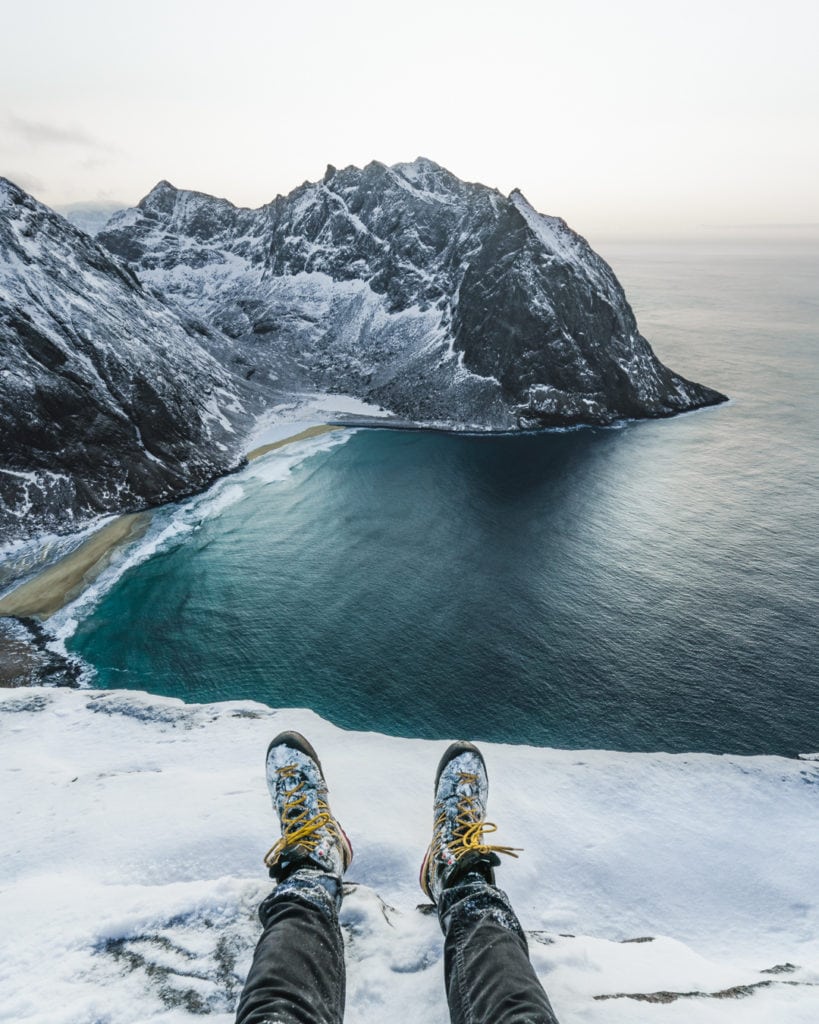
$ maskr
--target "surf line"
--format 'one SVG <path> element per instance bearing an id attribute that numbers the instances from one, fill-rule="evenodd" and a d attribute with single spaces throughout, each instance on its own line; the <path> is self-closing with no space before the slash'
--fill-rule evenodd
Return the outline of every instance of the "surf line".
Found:
<path id="1" fill-rule="evenodd" d="M 110 563 L 115 552 L 125 545 L 143 536 L 151 523 L 152 511 L 122 514 L 104 525 L 73 550 L 56 561 L 0 599 L 0 616 L 12 616 L 45 620 L 82 594 L 99 576 Z M 310 427 L 296 434 L 253 449 L 245 456 L 249 462 L 294 442 L 305 440 L 342 428 L 338 425 L 321 424 Z"/>

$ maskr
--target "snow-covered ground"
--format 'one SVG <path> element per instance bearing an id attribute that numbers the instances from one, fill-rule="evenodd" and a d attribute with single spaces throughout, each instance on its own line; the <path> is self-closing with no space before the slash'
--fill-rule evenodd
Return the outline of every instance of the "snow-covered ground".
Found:
<path id="1" fill-rule="evenodd" d="M 338 395 L 327 393 L 312 393 L 301 395 L 293 395 L 290 400 L 279 403 L 258 417 L 244 441 L 246 451 L 294 436 L 307 429 L 340 419 L 347 421 L 354 425 L 356 416 L 369 421 L 376 419 L 388 419 L 392 416 L 381 407 L 347 395 Z"/>
<path id="2" fill-rule="evenodd" d="M 444 743 L 343 732 L 306 710 L 276 711 L 250 703 L 195 705 L 128 691 L 21 689 L 0 692 L 0 978 L 0 1020 L 28 1024 L 112 1024 L 230 1020 L 259 930 L 254 908 L 270 887 L 261 858 L 277 834 L 264 783 L 263 757 L 269 737 L 282 728 L 298 728 L 316 744 L 325 766 L 333 807 L 356 847 L 343 912 L 349 982 L 347 1021 L 367 1024 L 392 1019 L 429 1024 L 447 1021 L 439 929 L 434 915 L 422 912 L 416 873 L 430 832 L 432 776 Z M 730 1022 L 812 1024 L 819 1019 L 819 762 L 775 758 L 562 751 L 485 744 L 490 780 L 490 817 L 500 824 L 499 840 L 526 848 L 519 861 L 506 861 L 498 873 L 530 935 L 531 955 L 562 1022 Z"/>

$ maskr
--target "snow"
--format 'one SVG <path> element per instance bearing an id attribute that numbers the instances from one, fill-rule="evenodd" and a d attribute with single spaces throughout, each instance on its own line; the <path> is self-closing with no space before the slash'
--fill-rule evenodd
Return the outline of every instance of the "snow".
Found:
<path id="1" fill-rule="evenodd" d="M 308 396 L 309 406 L 317 412 L 326 415 L 348 415 L 381 418 L 389 418 L 392 414 L 381 407 L 349 395 L 324 394 Z"/>
<path id="2" fill-rule="evenodd" d="M 245 447 L 249 450 L 294 436 L 312 427 L 326 424 L 329 419 L 348 416 L 365 417 L 369 419 L 389 419 L 391 414 L 380 407 L 349 395 L 322 393 L 293 394 L 290 401 L 280 403 L 257 418 L 245 441 Z"/>
<path id="3" fill-rule="evenodd" d="M 433 772 L 445 743 L 342 731 L 307 710 L 275 711 L 250 702 L 197 705 L 128 691 L 0 690 L 0 814 L 6 823 L 0 845 L 0 1019 L 23 1024 L 115 1024 L 230 1020 L 259 933 L 254 907 L 270 888 L 261 860 L 277 833 L 263 778 L 266 743 L 279 729 L 297 728 L 310 738 L 322 757 L 333 807 L 356 848 L 342 914 L 347 949 L 348 1021 L 368 1024 L 389 1019 L 440 1024 L 446 1021 L 440 934 L 434 915 L 420 913 L 417 873 L 430 828 Z M 778 758 L 565 751 L 482 744 L 490 775 L 489 817 L 500 825 L 499 841 L 525 848 L 519 861 L 507 860 L 497 872 L 528 932 L 533 961 L 563 1024 L 574 1022 L 815 1022 L 819 1017 L 819 884 L 815 864 L 819 763 Z M 620 997 L 662 991 L 686 994 L 663 1004 Z M 741 999 L 708 996 L 736 986 L 750 986 Z"/>
<path id="4" fill-rule="evenodd" d="M 215 394 L 212 394 L 202 406 L 202 419 L 218 422 L 227 433 L 233 433 L 234 429 L 230 421 L 221 410 Z"/>

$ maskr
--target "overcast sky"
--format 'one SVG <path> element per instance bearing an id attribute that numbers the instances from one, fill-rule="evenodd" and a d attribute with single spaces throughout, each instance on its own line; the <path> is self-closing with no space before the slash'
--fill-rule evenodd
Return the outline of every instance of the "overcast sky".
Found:
<path id="1" fill-rule="evenodd" d="M 584 234 L 669 234 L 743 225 L 819 223 L 819 4 L 816 0 L 659 2 L 655 0 L 505 0 L 421 0 L 398 4 L 387 0 L 231 1 L 28 0 L 4 5 L 0 30 L 0 171 L 52 206 L 82 200 L 136 201 L 160 179 L 255 206 L 322 174 L 325 166 L 431 157 L 458 175 L 509 191 L 517 185 L 541 211 L 561 215 Z"/>

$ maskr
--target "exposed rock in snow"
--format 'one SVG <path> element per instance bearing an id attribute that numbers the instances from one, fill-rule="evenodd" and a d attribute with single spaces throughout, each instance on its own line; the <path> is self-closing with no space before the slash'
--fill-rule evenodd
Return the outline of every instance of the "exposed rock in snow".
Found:
<path id="1" fill-rule="evenodd" d="M 0 431 L 3 437 L 0 470 L 0 540 L 55 528 L 63 531 L 95 514 L 158 503 L 196 490 L 240 460 L 229 415 L 237 422 L 244 416 L 234 380 L 202 346 L 210 329 L 147 292 L 132 273 L 89 237 L 5 179 L 0 179 L 0 336 L 4 356 L 0 368 Z"/>
<path id="2" fill-rule="evenodd" d="M 115 214 L 99 237 L 102 244 L 129 262 L 139 277 L 233 339 L 229 346 L 210 350 L 239 374 L 279 389 L 341 390 L 376 403 L 409 420 L 460 427 L 504 429 L 584 423 L 603 424 L 630 417 L 664 416 L 724 400 L 718 393 L 680 378 L 661 364 L 637 329 L 635 318 L 610 267 L 560 219 L 540 216 L 517 190 L 508 198 L 482 185 L 466 183 L 427 159 L 408 164 L 329 168 L 321 181 L 305 185 L 257 210 L 239 209 L 227 201 L 160 183 L 135 208 Z"/>
<path id="3" fill-rule="evenodd" d="M 248 702 L 198 706 L 133 692 L 26 688 L 0 692 L 0 863 L 0 987 L 4 1017 L 16 1024 L 180 1024 L 205 1018 L 228 1024 L 260 930 L 254 909 L 270 887 L 261 859 L 277 834 L 263 775 L 267 741 L 282 728 L 298 728 L 316 744 L 328 779 L 332 806 L 356 848 L 342 913 L 348 976 L 347 1020 L 365 1024 L 397 1019 L 414 1024 L 446 1024 L 441 935 L 434 914 L 424 913 L 416 876 L 431 828 L 433 773 L 445 743 L 343 732 L 308 711 L 276 711 Z M 499 823 L 499 839 L 524 849 L 519 860 L 507 859 L 497 873 L 527 931 L 533 961 L 562 1023 L 638 1024 L 659 1021 L 814 1024 L 819 1017 L 819 888 L 815 864 L 819 763 L 778 758 L 565 751 L 482 744 L 490 776 L 489 818 Z"/>
<path id="4" fill-rule="evenodd" d="M 16 687 L 41 685 L 56 686 L 77 686 L 86 667 L 79 659 L 66 655 L 59 650 L 39 623 L 31 619 L 1 617 L 0 622 L 0 687 Z"/>

